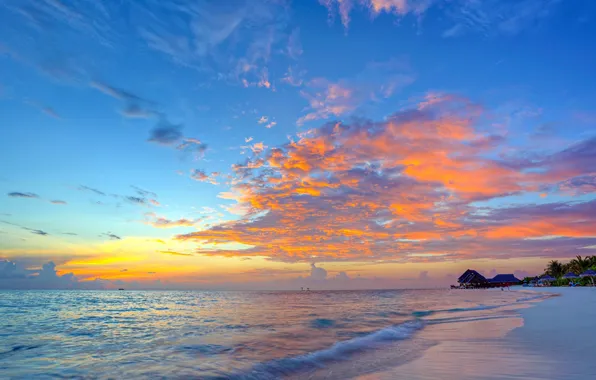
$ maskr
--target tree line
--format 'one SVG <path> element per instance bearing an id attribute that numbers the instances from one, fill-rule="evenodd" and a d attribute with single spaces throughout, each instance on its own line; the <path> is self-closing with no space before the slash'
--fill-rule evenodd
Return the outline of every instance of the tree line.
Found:
<path id="1" fill-rule="evenodd" d="M 596 270 L 596 256 L 587 256 L 583 258 L 580 255 L 566 263 L 563 263 L 557 260 L 551 260 L 545 269 L 545 273 L 555 278 L 559 278 L 566 274 L 570 272 L 574 273 L 578 275 L 590 269 Z"/>
<path id="2" fill-rule="evenodd" d="M 561 277 L 570 272 L 579 275 L 587 270 L 591 269 L 596 271 L 596 256 L 587 256 L 583 257 L 579 255 L 565 263 L 558 260 L 551 260 L 547 265 L 542 275 L 535 277 L 527 277 L 522 281 L 527 283 L 533 280 L 535 280 L 544 275 L 549 275 L 557 279 L 550 285 L 559 286 L 563 286 L 568 285 L 570 281 L 572 281 L 580 285 L 588 285 L 592 284 L 593 279 L 586 277 L 572 280 L 563 278 Z"/>

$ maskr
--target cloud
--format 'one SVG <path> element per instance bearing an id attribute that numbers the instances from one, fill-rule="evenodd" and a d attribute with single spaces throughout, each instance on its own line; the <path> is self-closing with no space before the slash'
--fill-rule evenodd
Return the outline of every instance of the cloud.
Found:
<path id="1" fill-rule="evenodd" d="M 219 172 L 213 172 L 209 174 L 208 174 L 202 170 L 198 169 L 195 169 L 191 171 L 191 178 L 197 181 L 210 183 L 214 185 L 218 185 L 217 178 L 220 174 Z"/>
<path id="2" fill-rule="evenodd" d="M 6 194 L 10 197 L 17 198 L 40 199 L 40 196 L 34 193 L 28 192 L 11 192 Z M 66 205 L 67 203 L 66 201 L 60 200 L 50 200 L 49 202 L 53 204 L 62 205 Z"/>
<path id="3" fill-rule="evenodd" d="M 338 12 L 342 23 L 347 30 L 351 20 L 351 13 L 357 10 L 367 11 L 374 17 L 383 14 L 390 14 L 400 19 L 410 16 L 417 18 L 420 24 L 423 15 L 433 8 L 452 24 L 443 32 L 443 37 L 453 37 L 462 35 L 469 31 L 490 35 L 494 34 L 515 35 L 528 28 L 532 28 L 549 17 L 559 1 L 555 0 L 531 0 L 507 2 L 496 0 L 477 1 L 473 0 L 363 0 L 359 1 L 345 0 L 320 0 L 318 1 L 328 9 L 331 23 Z"/>
<path id="4" fill-rule="evenodd" d="M 151 109 L 155 106 L 153 102 L 148 101 L 132 93 L 109 85 L 104 83 L 94 81 L 90 83 L 90 87 L 94 88 L 107 95 L 124 102 L 121 114 L 126 117 L 133 118 L 149 118 L 157 116 L 157 112 Z"/>
<path id="5" fill-rule="evenodd" d="M 140 196 L 147 197 L 157 198 L 157 194 L 151 191 L 145 190 L 139 187 L 133 185 L 131 186 Z"/>
<path id="6" fill-rule="evenodd" d="M 71 273 L 62 275 L 58 275 L 56 271 L 56 265 L 52 262 L 45 263 L 40 269 L 27 269 L 17 262 L 5 260 L 0 260 L 0 289 L 69 289 L 78 287 L 78 279 Z"/>
<path id="7" fill-rule="evenodd" d="M 2 5 L 9 16 L 7 30 L 22 30 L 26 26 L 29 33 L 15 35 L 5 41 L 15 50 L 12 57 L 36 66 L 39 70 L 57 80 L 79 83 L 89 81 L 90 74 L 80 66 L 94 67 L 94 63 L 76 47 L 86 44 L 97 51 L 113 50 L 125 54 L 127 46 L 123 42 L 130 38 L 141 41 L 144 46 L 181 66 L 199 71 L 209 81 L 224 81 L 236 84 L 246 82 L 253 86 L 259 83 L 265 88 L 272 88 L 272 84 L 263 78 L 268 69 L 271 60 L 275 57 L 289 61 L 295 60 L 302 53 L 299 31 L 290 24 L 289 0 L 230 0 L 226 2 L 211 0 L 197 2 L 179 1 L 175 5 L 152 1 L 139 3 L 128 10 L 128 17 L 136 21 L 132 24 L 123 19 L 121 7 L 114 3 L 71 4 L 66 2 L 26 0 Z M 152 117 L 152 109 L 147 110 L 142 97 L 95 79 L 89 83 L 92 87 L 125 103 L 122 113 L 125 117 Z M 56 42 L 52 39 L 58 32 L 64 37 L 56 47 L 62 50 L 64 57 L 48 59 L 42 54 L 48 49 L 39 49 L 39 45 L 46 46 Z"/>
<path id="8" fill-rule="evenodd" d="M 596 174 L 590 174 L 586 175 L 582 175 L 565 180 L 557 184 L 558 190 L 562 192 L 568 192 L 574 195 L 583 195 L 587 194 L 596 193 Z"/>
<path id="9" fill-rule="evenodd" d="M 590 137 L 559 151 L 534 153 L 535 152 L 522 151 L 516 154 L 503 157 L 500 163 L 503 167 L 516 169 L 527 173 L 527 177 L 534 182 L 540 191 L 553 191 L 568 192 L 575 188 L 579 192 L 590 189 L 590 182 L 593 175 L 593 164 L 596 160 L 596 138 Z"/>
<path id="10" fill-rule="evenodd" d="M 48 106 L 45 106 L 33 101 L 27 100 L 26 99 L 25 103 L 36 108 L 47 115 L 53 118 L 57 119 L 61 119 L 61 116 L 52 108 Z"/>
<path id="11" fill-rule="evenodd" d="M 39 198 L 39 196 L 37 194 L 29 192 L 11 192 L 7 194 L 9 197 L 24 198 Z"/>
<path id="12" fill-rule="evenodd" d="M 295 28 L 291 33 L 288 39 L 287 50 L 287 54 L 293 59 L 297 59 L 303 54 L 303 50 L 300 38 L 300 28 Z"/>
<path id="13" fill-rule="evenodd" d="M 208 146 L 204 143 L 197 139 L 193 138 L 186 138 L 175 148 L 185 153 L 193 155 L 194 159 L 199 159 L 203 158 L 207 150 Z"/>
<path id="14" fill-rule="evenodd" d="M 271 84 L 267 77 L 269 60 L 290 43 L 292 54 L 296 55 L 299 51 L 299 35 L 288 30 L 287 1 L 245 0 L 233 0 L 228 2 L 210 1 L 195 3 L 180 3 L 174 8 L 158 3 L 145 7 L 144 12 L 149 15 L 151 22 L 140 26 L 141 34 L 150 48 L 164 54 L 177 64 L 214 74 L 214 77 L 236 83 L 242 83 L 246 86 L 258 86 L 270 88 Z"/>
<path id="15" fill-rule="evenodd" d="M 251 142 L 253 139 L 253 137 L 247 137 L 249 138 L 245 138 L 245 143 Z"/>
<path id="16" fill-rule="evenodd" d="M 173 145 L 180 141 L 183 137 L 181 130 L 181 125 L 170 124 L 167 120 L 163 119 L 159 121 L 156 127 L 152 130 L 148 141 L 157 143 L 163 145 Z"/>
<path id="17" fill-rule="evenodd" d="M 364 0 L 359 3 L 363 8 L 367 8 L 374 17 L 382 13 L 387 13 L 402 17 L 409 14 L 420 15 L 424 13 L 434 2 L 439 2 L 441 1 L 425 0 Z M 355 2 L 348 0 L 319 0 L 319 2 L 328 8 L 332 20 L 334 15 L 338 12 L 341 18 L 341 21 L 345 28 L 348 28 L 350 21 L 350 14 L 354 9 Z"/>
<path id="18" fill-rule="evenodd" d="M 259 124 L 264 124 L 268 122 L 269 120 L 270 119 L 266 116 L 261 116 L 259 120 L 258 121 Z"/>
<path id="19" fill-rule="evenodd" d="M 165 254 L 177 256 L 193 256 L 193 254 L 191 253 L 183 253 L 169 250 L 165 251 L 163 250 L 158 252 Z"/>
<path id="20" fill-rule="evenodd" d="M 144 206 L 148 206 L 148 200 L 144 198 L 133 196 L 125 196 L 122 198 L 131 203 Z"/>
<path id="21" fill-rule="evenodd" d="M 127 197 L 129 201 L 133 198 L 133 203 L 136 203 L 148 206 L 150 205 L 159 207 L 161 205 L 160 202 L 156 200 L 157 194 L 151 191 L 145 190 L 134 185 L 130 187 L 132 187 L 141 198 L 137 197 Z"/>
<path id="22" fill-rule="evenodd" d="M 302 86 L 306 72 L 305 70 L 299 70 L 295 67 L 289 66 L 286 72 L 282 78 L 281 81 L 291 86 L 298 87 Z"/>
<path id="23" fill-rule="evenodd" d="M 25 228 L 23 228 L 30 231 L 31 233 L 43 236 L 50 235 L 46 232 L 41 230 Z"/>
<path id="24" fill-rule="evenodd" d="M 41 109 L 43 113 L 44 112 L 47 115 L 57 119 L 61 119 L 61 117 L 53 108 L 49 107 L 46 106 Z"/>
<path id="25" fill-rule="evenodd" d="M 528 28 L 534 28 L 543 21 L 548 18 L 559 1 L 557 0 L 529 0 L 518 2 L 502 2 L 494 0 L 484 2 L 468 1 L 464 1 L 460 3 L 460 7 L 453 16 L 457 27 L 464 28 L 475 32 L 479 32 L 487 34 L 494 34 L 515 35 Z"/>
<path id="26" fill-rule="evenodd" d="M 264 151 L 267 146 L 265 146 L 263 142 L 259 142 L 251 145 L 250 148 L 254 154 L 258 154 Z"/>
<path id="27" fill-rule="evenodd" d="M 310 279 L 317 281 L 322 281 L 326 279 L 327 277 L 327 272 L 324 268 L 318 267 L 317 267 L 315 263 L 311 263 L 311 268 Z"/>
<path id="28" fill-rule="evenodd" d="M 86 191 L 94 193 L 97 195 L 106 196 L 106 193 L 97 189 L 82 185 L 80 185 L 78 189 L 82 191 Z"/>
<path id="29" fill-rule="evenodd" d="M 498 209 L 486 202 L 559 186 L 560 182 L 578 177 L 576 184 L 585 183 L 593 169 L 593 141 L 589 139 L 558 151 L 540 155 L 538 160 L 513 159 L 499 156 L 506 141 L 484 131 L 484 108 L 464 98 L 448 94 L 429 94 L 418 103 L 400 110 L 381 121 L 359 119 L 351 123 L 331 122 L 299 134 L 287 144 L 255 151 L 256 155 L 233 167 L 232 189 L 220 197 L 237 202 L 227 209 L 238 210 L 239 219 L 219 223 L 202 230 L 176 236 L 176 240 L 215 244 L 217 248 L 199 252 L 203 254 L 241 257 L 262 256 L 278 261 L 291 262 L 362 261 L 436 262 L 469 258 L 556 257 L 581 254 L 596 241 L 596 213 L 593 201 L 583 201 L 539 204 L 502 204 Z M 223 248 L 222 244 L 240 244 L 242 249 Z"/>
<path id="30" fill-rule="evenodd" d="M 151 111 L 143 108 L 137 104 L 127 104 L 121 112 L 122 115 L 129 118 L 137 118 L 146 119 L 154 117 L 156 115 L 154 111 Z"/>
<path id="31" fill-rule="evenodd" d="M 43 261 L 43 265 L 35 263 L 31 264 L 20 260 L 0 260 L 0 289 L 116 289 L 120 288 L 131 289 L 230 289 L 279 289 L 298 290 L 302 287 L 313 289 L 376 289 L 420 286 L 425 287 L 441 285 L 443 287 L 453 282 L 455 276 L 449 276 L 442 278 L 424 277 L 424 283 L 417 279 L 397 280 L 393 278 L 365 277 L 357 276 L 351 277 L 344 271 L 331 272 L 328 276 L 326 269 L 315 265 L 314 273 L 302 268 L 257 268 L 241 273 L 237 276 L 253 281 L 230 282 L 228 277 L 219 274 L 209 275 L 193 275 L 194 282 L 182 281 L 171 282 L 166 280 L 129 280 L 93 278 L 82 279 L 72 273 L 60 274 L 56 265 L 52 262 Z M 193 256 L 192 253 L 179 252 L 171 250 L 156 251 L 165 255 L 185 257 Z M 122 273 L 131 273 L 129 269 L 115 269 L 115 275 L 120 277 Z M 146 271 L 150 275 L 157 275 L 157 271 Z"/>
<path id="32" fill-rule="evenodd" d="M 98 195 L 105 196 L 109 196 L 116 199 L 124 201 L 131 204 L 138 205 L 146 207 L 150 207 L 154 206 L 158 207 L 161 205 L 159 201 L 156 200 L 157 194 L 151 191 L 145 190 L 139 187 L 132 185 L 131 188 L 135 190 L 136 195 L 129 195 L 109 194 L 103 191 L 93 188 L 86 186 L 80 185 L 78 190 L 92 193 Z M 105 205 L 106 203 L 98 201 L 96 204 L 101 205 Z M 119 207 L 119 204 L 115 205 Z"/>
<path id="33" fill-rule="evenodd" d="M 50 262 L 44 261 L 42 265 L 34 263 L 30 263 L 26 260 L 17 259 L 13 260 L 0 260 L 0 289 L 116 289 L 120 288 L 135 289 L 163 289 L 173 286 L 168 284 L 162 284 L 159 280 L 143 282 L 133 281 L 111 280 L 98 278 L 92 279 L 82 279 L 76 276 L 72 273 L 59 273 L 57 266 L 54 262 Z M 124 273 L 129 270 L 123 269 L 118 273 Z M 148 272 L 148 274 L 154 274 L 157 272 Z"/>
<path id="34" fill-rule="evenodd" d="M 5 221 L 0 221 L 1 222 L 5 224 L 13 226 L 18 227 L 21 229 L 25 230 L 37 235 L 46 236 L 50 234 L 42 230 L 38 229 L 31 228 L 14 223 L 9 222 Z"/>
<path id="35" fill-rule="evenodd" d="M 356 110 L 365 104 L 381 102 L 398 92 L 404 87 L 414 82 L 414 76 L 410 71 L 407 64 L 399 60 L 391 60 L 384 62 L 373 62 L 368 64 L 366 68 L 355 77 L 332 82 L 324 78 L 315 78 L 305 84 L 300 94 L 309 102 L 308 113 L 297 120 L 297 125 L 302 125 L 308 122 L 335 117 L 340 117 Z"/>
<path id="36" fill-rule="evenodd" d="M 110 232 L 106 232 L 108 233 L 103 233 L 99 235 L 105 237 L 106 237 L 110 239 L 111 240 L 119 240 L 123 239 L 121 237 Z"/>
<path id="37" fill-rule="evenodd" d="M 305 90 L 301 93 L 303 97 L 307 99 L 310 105 L 311 111 L 298 119 L 297 124 L 302 125 L 307 122 L 322 119 L 327 119 L 333 116 L 339 116 L 352 111 L 358 107 L 359 101 L 354 98 L 354 89 L 339 83 L 332 83 L 324 79 L 320 78 L 309 82 L 308 86 L 308 90 Z"/>
<path id="38" fill-rule="evenodd" d="M 275 126 L 276 124 L 277 126 L 277 122 L 273 121 L 271 122 L 264 126 L 269 129 Z"/>
<path id="39" fill-rule="evenodd" d="M 192 219 L 181 218 L 176 220 L 172 220 L 162 216 L 158 216 L 153 213 L 145 213 L 146 219 L 146 223 L 156 228 L 167 228 L 188 227 L 192 227 L 202 219 L 198 219 L 190 220 Z M 160 240 L 160 243 L 164 244 L 166 243 Z"/>
<path id="40" fill-rule="evenodd" d="M 202 156 L 207 146 L 192 138 L 185 138 L 182 132 L 183 124 L 174 124 L 169 121 L 167 115 L 159 111 L 156 104 L 130 92 L 99 82 L 91 82 L 91 87 L 95 88 L 104 93 L 116 99 L 122 100 L 124 104 L 121 114 L 126 117 L 133 118 L 156 119 L 157 123 L 151 131 L 147 141 L 168 146 L 176 146 L 177 149 L 198 154 Z"/>

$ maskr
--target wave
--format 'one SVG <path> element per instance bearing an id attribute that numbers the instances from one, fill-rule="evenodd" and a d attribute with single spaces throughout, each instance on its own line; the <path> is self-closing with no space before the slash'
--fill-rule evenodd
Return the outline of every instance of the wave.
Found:
<path id="1" fill-rule="evenodd" d="M 313 320 L 309 323 L 311 328 L 323 329 L 333 327 L 336 325 L 336 321 L 332 319 L 320 318 L 318 318 Z"/>
<path id="2" fill-rule="evenodd" d="M 21 351 L 26 351 L 38 348 L 41 345 L 33 345 L 29 346 L 25 345 L 18 345 L 13 347 L 9 350 L 8 351 L 0 352 L 0 358 L 2 358 L 18 352 Z"/>
<path id="3" fill-rule="evenodd" d="M 450 323 L 454 323 L 471 322 L 480 321 L 501 319 L 518 318 L 518 316 L 513 314 L 511 315 L 500 315 L 469 317 L 450 317 L 430 320 L 426 322 L 428 325 L 432 325 Z"/>
<path id="4" fill-rule="evenodd" d="M 535 295 L 517 299 L 516 302 L 517 303 L 521 303 L 531 301 L 541 300 L 551 298 L 559 295 L 555 294 L 537 294 L 539 295 Z"/>
<path id="5" fill-rule="evenodd" d="M 499 308 L 508 305 L 494 305 L 490 306 L 480 305 L 472 307 L 464 308 L 454 308 L 448 309 L 430 310 L 416 311 L 412 312 L 412 316 L 418 317 L 418 318 L 432 315 L 438 313 L 454 313 L 461 312 L 474 311 L 489 310 Z"/>
<path id="6" fill-rule="evenodd" d="M 479 305 L 471 307 L 463 307 L 447 309 L 429 310 L 415 311 L 410 314 L 417 318 L 433 315 L 439 313 L 458 313 L 462 312 L 475 311 L 490 310 L 495 309 L 522 304 L 527 302 L 540 300 L 549 298 L 553 295 L 547 294 L 538 294 L 516 299 L 513 303 L 506 303 L 498 305 Z"/>
<path id="7" fill-rule="evenodd" d="M 221 354 L 228 353 L 235 351 L 235 348 L 216 344 L 189 344 L 185 345 L 179 346 L 179 350 L 186 353 L 194 355 L 207 355 L 205 356 L 213 355 L 217 355 Z"/>
<path id="8" fill-rule="evenodd" d="M 250 379 L 275 379 L 315 368 L 320 368 L 324 367 L 326 363 L 347 359 L 351 355 L 366 350 L 380 348 L 384 343 L 395 341 L 408 339 L 425 325 L 424 321 L 417 320 L 381 329 L 363 336 L 343 341 L 338 342 L 329 348 L 294 357 L 285 358 L 257 364 L 247 373 L 228 376 L 226 378 L 247 380 Z"/>

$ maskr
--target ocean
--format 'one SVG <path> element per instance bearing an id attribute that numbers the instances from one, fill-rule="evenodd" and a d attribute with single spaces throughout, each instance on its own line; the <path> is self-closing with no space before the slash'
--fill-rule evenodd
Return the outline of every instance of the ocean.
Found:
<path id="1" fill-rule="evenodd" d="M 469 342 L 500 337 L 524 323 L 518 311 L 550 295 L 520 291 L 482 290 L 386 290 L 285 292 L 181 291 L 0 291 L 0 378 L 196 378 L 200 379 L 371 378 L 420 359 L 426 351 L 448 339 Z"/>

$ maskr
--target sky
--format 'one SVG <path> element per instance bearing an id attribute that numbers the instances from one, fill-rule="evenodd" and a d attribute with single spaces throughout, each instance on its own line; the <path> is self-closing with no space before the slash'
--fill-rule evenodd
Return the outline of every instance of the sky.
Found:
<path id="1" fill-rule="evenodd" d="M 450 285 L 468 267 L 487 274 L 514 273 L 519 276 L 540 274 L 549 260 L 596 254 L 596 49 L 596 3 L 589 1 L 535 0 L 170 0 L 98 1 L 92 0 L 4 0 L 0 10 L 0 288 L 296 289 L 304 285 L 319 289 L 430 287 Z"/>

